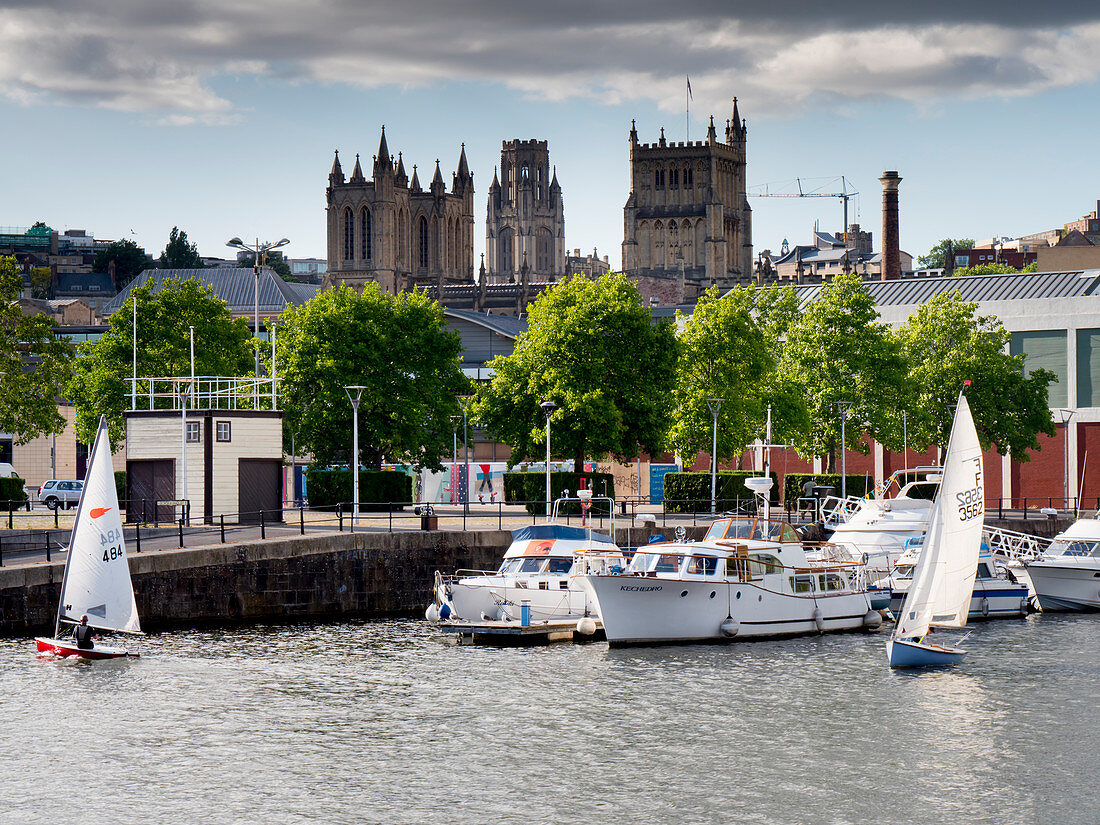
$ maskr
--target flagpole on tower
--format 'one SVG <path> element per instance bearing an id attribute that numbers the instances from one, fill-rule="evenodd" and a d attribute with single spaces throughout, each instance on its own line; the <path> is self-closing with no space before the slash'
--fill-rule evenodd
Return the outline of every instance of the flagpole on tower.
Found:
<path id="1" fill-rule="evenodd" d="M 690 143 L 690 129 L 689 125 L 690 119 L 689 113 L 690 107 L 690 100 L 692 99 L 692 95 L 690 83 L 690 77 L 686 75 L 685 116 L 685 142 Z"/>

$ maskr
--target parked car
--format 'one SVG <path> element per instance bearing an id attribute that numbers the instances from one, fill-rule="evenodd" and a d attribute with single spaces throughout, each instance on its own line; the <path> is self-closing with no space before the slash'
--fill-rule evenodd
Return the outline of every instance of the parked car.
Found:
<path id="1" fill-rule="evenodd" d="M 76 505 L 79 501 L 84 482 L 79 480 L 60 480 L 52 479 L 47 481 L 38 489 L 38 497 L 49 509 L 53 510 L 59 507 L 66 509 Z"/>

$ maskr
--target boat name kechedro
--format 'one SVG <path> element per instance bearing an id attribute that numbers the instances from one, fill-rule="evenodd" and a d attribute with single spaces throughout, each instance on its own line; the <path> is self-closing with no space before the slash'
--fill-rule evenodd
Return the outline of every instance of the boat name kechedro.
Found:
<path id="1" fill-rule="evenodd" d="M 634 586 L 622 585 L 620 590 L 624 591 L 643 592 L 658 591 L 662 590 L 662 586 Z"/>

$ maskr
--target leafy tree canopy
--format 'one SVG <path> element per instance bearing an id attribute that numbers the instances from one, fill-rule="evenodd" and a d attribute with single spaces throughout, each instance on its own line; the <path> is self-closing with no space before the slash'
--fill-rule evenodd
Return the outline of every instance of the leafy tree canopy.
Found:
<path id="1" fill-rule="evenodd" d="M 82 344 L 68 392 L 77 409 L 77 436 L 86 443 L 92 443 L 101 413 L 107 416 L 112 440 L 116 443 L 124 436 L 123 411 L 129 408 L 132 370 L 134 300 L 137 304 L 137 369 L 139 378 L 181 376 L 190 374 L 190 326 L 195 328 L 195 375 L 220 376 L 250 375 L 253 370 L 253 339 L 246 319 L 232 319 L 225 301 L 214 295 L 212 289 L 194 280 L 167 279 L 155 293 L 148 284 L 134 288 L 123 306 L 111 316 L 107 330 L 99 341 Z M 138 392 L 147 391 L 145 382 L 140 382 Z"/>
<path id="2" fill-rule="evenodd" d="M 769 290 L 739 287 L 722 298 L 716 286 L 707 290 L 680 330 L 673 419 L 669 437 L 670 446 L 686 456 L 713 450 L 714 421 L 708 399 L 719 398 L 717 459 L 722 462 L 739 457 L 747 444 L 763 433 L 768 404 L 773 405 L 773 422 L 782 424 L 772 432 L 779 436 L 778 430 L 806 429 L 806 411 L 800 395 L 776 375 L 778 338 L 777 328 L 789 325 L 783 293 L 775 288 Z M 766 318 L 758 318 L 754 308 L 763 308 Z"/>
<path id="3" fill-rule="evenodd" d="M 808 306 L 799 320 L 788 328 L 780 369 L 781 376 L 802 389 L 810 415 L 810 428 L 796 436 L 794 442 L 801 456 L 828 455 L 831 469 L 842 430 L 838 402 L 850 402 L 845 432 L 848 448 L 864 452 L 868 449 L 861 439 L 865 432 L 891 448 L 900 447 L 901 428 L 896 418 L 907 403 L 905 384 L 906 368 L 899 344 L 886 325 L 879 321 L 872 296 L 857 274 L 840 274 L 830 283 L 823 286 L 817 300 Z"/>
<path id="4" fill-rule="evenodd" d="M 33 298 L 44 300 L 49 299 L 52 280 L 52 270 L 48 267 L 35 267 L 30 270 L 30 278 Z"/>
<path id="5" fill-rule="evenodd" d="M 539 404 L 549 400 L 558 406 L 551 416 L 552 453 L 582 462 L 588 457 L 611 455 L 630 461 L 641 452 L 660 453 L 670 422 L 670 395 L 674 379 L 677 346 L 671 323 L 653 324 L 650 312 L 642 306 L 636 287 L 621 274 L 608 274 L 593 282 L 580 275 L 559 282 L 528 307 L 528 330 L 519 337 L 512 355 L 496 357 L 490 364 L 496 372 L 475 403 L 474 414 L 492 435 L 512 447 L 512 463 L 544 454 L 546 417 Z"/>
<path id="6" fill-rule="evenodd" d="M 1033 262 L 1022 269 L 1018 269 L 1003 263 L 992 263 L 978 264 L 973 266 L 960 268 L 954 271 L 954 275 L 958 277 L 971 276 L 977 276 L 995 274 L 1015 274 L 1023 272 L 1037 272 L 1037 263 Z"/>
<path id="7" fill-rule="evenodd" d="M 949 239 L 940 240 L 925 256 L 919 256 L 917 262 L 920 269 L 952 268 L 949 264 L 948 255 L 949 251 L 973 248 L 974 240 L 969 238 Z"/>
<path id="8" fill-rule="evenodd" d="M 37 436 L 62 432 L 66 420 L 58 413 L 57 400 L 70 376 L 73 352 L 69 344 L 55 337 L 57 325 L 47 314 L 25 315 L 17 302 L 22 292 L 22 278 L 15 257 L 1 257 L 0 262 L 0 430 L 14 434 L 17 442 L 23 444 Z"/>
<path id="9" fill-rule="evenodd" d="M 150 260 L 144 249 L 128 238 L 110 243 L 106 248 L 96 253 L 93 265 L 94 272 L 110 272 L 112 263 L 114 273 L 113 277 L 115 289 L 121 290 L 150 265 Z"/>
<path id="10" fill-rule="evenodd" d="M 203 268 L 204 264 L 195 244 L 189 242 L 187 233 L 174 226 L 171 231 L 169 240 L 159 259 L 159 266 L 163 269 L 180 269 Z"/>
<path id="11" fill-rule="evenodd" d="M 966 393 L 982 445 L 987 449 L 992 443 L 1001 455 L 1011 452 L 1016 460 L 1028 461 L 1027 449 L 1039 449 L 1037 434 L 1055 435 L 1048 405 L 1048 385 L 1057 378 L 1048 370 L 1038 368 L 1025 377 L 1023 357 L 1006 355 L 1010 336 L 995 316 L 976 316 L 977 304 L 963 301 L 957 293 L 941 293 L 919 307 L 897 333 L 910 367 L 907 382 L 916 395 L 908 416 L 909 443 L 922 450 L 932 444 L 947 447 L 957 396 L 965 380 L 972 380 Z"/>
<path id="12" fill-rule="evenodd" d="M 405 292 L 393 297 L 369 283 L 361 294 L 344 285 L 322 292 L 301 306 L 285 309 L 275 342 L 287 425 L 296 435 L 297 448 L 311 451 L 320 465 L 348 459 L 351 453 L 352 407 L 343 387 L 350 385 L 364 385 L 359 411 L 360 460 L 369 468 L 379 468 L 383 458 L 439 469 L 441 456 L 449 456 L 452 448 L 452 416 L 462 414 L 456 397 L 470 392 L 469 383 L 460 370 L 461 339 L 447 327 L 442 307 L 419 292 Z"/>

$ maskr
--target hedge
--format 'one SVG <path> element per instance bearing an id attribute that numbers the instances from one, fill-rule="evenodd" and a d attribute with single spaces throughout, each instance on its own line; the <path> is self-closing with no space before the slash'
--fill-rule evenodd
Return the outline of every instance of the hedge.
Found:
<path id="1" fill-rule="evenodd" d="M 412 502 L 413 478 L 401 471 L 382 471 L 360 470 L 359 475 L 360 504 L 375 504 L 362 509 L 379 511 L 387 509 L 376 505 L 394 503 L 401 506 Z M 322 507 L 351 502 L 353 495 L 353 481 L 350 469 L 322 470 L 310 468 L 306 471 L 308 498 L 310 507 Z"/>
<path id="2" fill-rule="evenodd" d="M 711 486 L 712 477 L 710 472 L 672 472 L 664 476 L 664 500 L 666 512 L 710 512 Z M 744 483 L 747 478 L 759 476 L 758 472 L 746 471 L 719 471 L 716 475 L 716 509 L 721 512 L 734 509 L 741 501 L 743 506 L 753 507 L 755 495 Z M 778 480 L 776 473 L 772 472 L 771 504 L 779 504 Z"/>
<path id="3" fill-rule="evenodd" d="M 824 474 L 790 473 L 785 476 L 784 489 L 784 500 L 793 505 L 799 498 L 803 497 L 803 487 L 804 483 L 811 480 L 822 486 L 830 486 L 834 488 L 833 495 L 840 496 L 842 487 L 840 474 Z M 864 496 L 874 489 L 874 480 L 872 476 L 864 474 L 848 474 L 846 487 L 848 495 Z"/>
<path id="4" fill-rule="evenodd" d="M 128 509 L 127 500 L 127 491 L 126 482 L 127 476 L 126 471 L 114 471 L 114 478 L 117 497 L 123 509 Z"/>
<path id="5" fill-rule="evenodd" d="M 18 509 L 26 501 L 27 497 L 24 488 L 24 479 L 17 477 L 0 477 L 0 502 L 4 502 L 0 509 L 8 510 L 13 508 Z M 17 502 L 13 505 L 6 504 L 8 501 Z"/>
<path id="6" fill-rule="evenodd" d="M 505 502 L 510 503 L 524 503 L 528 512 L 533 515 L 545 515 L 546 474 L 534 472 L 520 473 L 504 473 L 504 482 Z M 564 490 L 569 490 L 572 497 L 582 487 L 580 480 L 587 479 L 587 488 L 593 490 L 595 496 L 608 496 L 614 498 L 614 479 L 611 474 L 592 472 L 585 473 L 569 472 L 551 472 L 551 501 L 558 499 Z M 579 503 L 570 503 L 558 512 L 564 515 L 576 515 L 580 513 Z M 606 504 L 602 508 L 597 502 L 592 509 L 592 513 L 606 515 Z"/>

